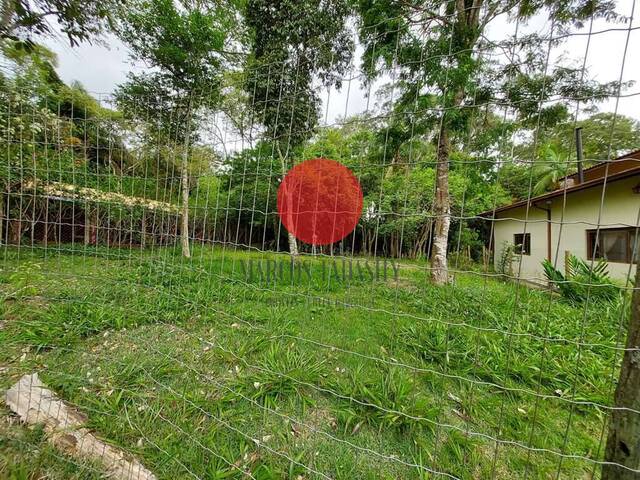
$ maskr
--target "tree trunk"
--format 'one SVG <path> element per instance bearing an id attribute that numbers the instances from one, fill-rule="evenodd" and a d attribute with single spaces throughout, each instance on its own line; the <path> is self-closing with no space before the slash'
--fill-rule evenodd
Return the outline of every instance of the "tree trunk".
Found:
<path id="1" fill-rule="evenodd" d="M 291 255 L 296 256 L 300 253 L 299 252 L 297 246 L 297 241 L 295 237 L 292 233 L 288 232 L 287 233 L 289 249 Z"/>
<path id="2" fill-rule="evenodd" d="M 604 464 L 602 468 L 602 480 L 636 480 L 640 479 L 640 474 L 635 471 L 640 469 L 640 416 L 637 412 L 640 408 L 640 289 L 640 264 L 636 272 L 635 289 L 633 293 L 631 313 L 625 350 L 618 382 L 615 394 L 615 409 L 612 410 L 605 453 L 605 461 L 613 464 Z"/>
<path id="3" fill-rule="evenodd" d="M 189 182 L 187 164 L 186 155 L 185 153 L 185 158 L 182 163 L 182 212 L 181 219 L 182 223 L 181 230 L 182 253 L 185 258 L 190 258 L 189 235 Z"/>
<path id="4" fill-rule="evenodd" d="M 22 235 L 22 222 L 19 220 L 10 220 L 9 225 L 10 226 L 9 231 L 9 244 L 15 245 L 19 245 Z"/>
<path id="5" fill-rule="evenodd" d="M 4 206 L 4 193 L 0 191 L 0 245 L 1 245 L 5 243 L 5 229 Z"/>
<path id="6" fill-rule="evenodd" d="M 385 179 L 387 179 L 391 178 L 393 174 L 394 166 L 400 162 L 400 150 L 398 149 L 392 156 L 391 164 L 387 167 L 387 169 L 385 173 Z"/>
<path id="7" fill-rule="evenodd" d="M 291 232 L 287 231 L 287 235 L 288 243 L 290 254 L 297 257 L 299 253 L 296 238 Z M 282 154 L 279 145 L 277 145 L 278 152 L 281 162 L 281 167 L 283 178 L 287 173 L 287 169 L 286 160 Z M 288 208 L 289 218 L 289 224 L 292 224 L 292 205 L 293 199 L 292 195 L 285 195 L 286 199 L 289 204 Z"/>
<path id="8" fill-rule="evenodd" d="M 44 211 L 43 228 L 43 242 L 45 249 L 48 247 L 49 225 L 49 201 L 45 199 Z"/>
<path id="9" fill-rule="evenodd" d="M 89 245 L 95 245 L 97 242 L 97 212 L 95 215 L 95 222 L 93 218 L 93 213 L 88 206 L 85 210 L 84 231 L 84 244 L 88 246 Z"/>
<path id="10" fill-rule="evenodd" d="M 434 284 L 439 285 L 445 285 L 448 281 L 447 254 L 449 229 L 450 225 L 450 206 L 448 177 L 449 171 L 449 159 L 450 141 L 446 123 L 443 121 L 440 131 L 438 142 L 437 157 L 436 180 L 436 190 L 434 208 L 436 214 L 431 259 L 431 278 Z"/>
<path id="11" fill-rule="evenodd" d="M 182 162 L 181 175 L 182 204 L 181 221 L 181 233 L 182 253 L 185 258 L 190 258 L 189 233 L 189 186 L 188 163 L 190 136 L 190 126 L 191 104 L 189 102 L 189 109 L 187 115 L 187 129 L 185 139 L 185 149 Z"/>

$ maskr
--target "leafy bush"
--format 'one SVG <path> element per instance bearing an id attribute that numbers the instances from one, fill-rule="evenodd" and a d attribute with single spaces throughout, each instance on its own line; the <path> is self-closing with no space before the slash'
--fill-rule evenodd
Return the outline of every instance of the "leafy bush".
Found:
<path id="1" fill-rule="evenodd" d="M 567 260 L 567 270 L 566 277 L 562 272 L 555 268 L 549 260 L 545 259 L 542 263 L 545 275 L 551 284 L 557 287 L 563 297 L 577 303 L 583 302 L 589 299 L 595 301 L 613 301 L 618 297 L 620 290 L 610 279 L 608 271 L 608 263 L 603 259 L 592 265 L 574 255 L 570 255 Z"/>
<path id="2" fill-rule="evenodd" d="M 497 266 L 497 272 L 505 276 L 511 276 L 513 272 L 512 271 L 512 264 L 514 257 L 515 246 L 511 242 L 503 242 L 501 251 Z"/>
<path id="3" fill-rule="evenodd" d="M 370 374 L 361 366 L 347 373 L 346 380 L 336 381 L 332 388 L 339 392 L 344 402 L 335 412 L 338 423 L 342 426 L 346 434 L 349 430 L 353 436 L 364 424 L 375 428 L 380 432 L 393 429 L 406 434 L 411 431 L 417 432 L 431 429 L 440 412 L 440 407 L 434 406 L 433 402 L 416 387 L 414 378 L 405 371 L 398 368 L 385 367 Z"/>

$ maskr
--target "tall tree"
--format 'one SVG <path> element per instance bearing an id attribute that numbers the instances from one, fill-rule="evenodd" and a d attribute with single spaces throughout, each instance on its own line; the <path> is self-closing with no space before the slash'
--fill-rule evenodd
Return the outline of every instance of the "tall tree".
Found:
<path id="1" fill-rule="evenodd" d="M 321 103 L 316 80 L 322 85 L 340 87 L 342 78 L 349 64 L 353 49 L 353 40 L 346 27 L 349 11 L 347 0 L 248 0 L 246 8 L 246 22 L 249 30 L 250 46 L 250 56 L 247 63 L 246 89 L 250 97 L 256 121 L 264 124 L 264 137 L 272 142 L 273 154 L 278 156 L 283 176 L 292 162 L 293 152 L 312 136 L 317 125 Z M 295 237 L 288 232 L 288 241 L 291 254 L 296 255 L 298 251 Z"/>
<path id="2" fill-rule="evenodd" d="M 117 98 L 122 108 L 130 115 L 145 120 L 150 118 L 164 122 L 158 129 L 165 132 L 164 139 L 169 143 L 171 138 L 183 139 L 181 168 L 181 239 L 183 256 L 190 257 L 189 236 L 189 163 L 190 149 L 198 134 L 195 125 L 198 111 L 202 108 L 215 108 L 219 101 L 219 90 L 222 71 L 228 66 L 230 53 L 225 50 L 232 42 L 231 32 L 237 29 L 234 5 L 231 1 L 225 4 L 166 0 L 137 0 L 126 5 L 120 13 L 117 31 L 120 38 L 130 47 L 133 59 L 143 62 L 149 67 L 149 71 L 141 74 L 130 73 L 128 82 L 118 88 Z"/>
<path id="3" fill-rule="evenodd" d="M 546 140 L 555 146 L 568 157 L 572 155 L 575 159 L 574 127 L 582 127 L 583 149 L 585 163 L 590 164 L 606 160 L 609 154 L 611 158 L 615 158 L 639 147 L 640 129 L 640 122 L 632 118 L 622 115 L 609 112 L 600 112 L 577 122 L 571 121 L 563 123 L 550 130 Z"/>
<path id="4" fill-rule="evenodd" d="M 486 29 L 499 17 L 506 17 L 510 21 L 525 21 L 540 13 L 548 13 L 558 33 L 573 25 L 579 26 L 588 18 L 615 18 L 614 2 L 609 0 L 578 0 L 537 2 L 509 0 L 358 0 L 361 19 L 360 36 L 365 48 L 363 67 L 369 78 L 373 79 L 392 69 L 400 71 L 398 85 L 405 99 L 431 95 L 436 101 L 432 110 L 438 112 L 434 137 L 436 148 L 436 183 L 434 207 L 435 223 L 431 260 L 431 278 L 437 285 L 448 281 L 447 255 L 450 218 L 449 177 L 450 154 L 464 135 L 479 109 L 478 105 L 510 103 L 525 127 L 535 129 L 539 122 L 551 123 L 566 118 L 566 106 L 561 102 L 543 103 L 554 95 L 562 98 L 603 98 L 616 90 L 616 84 L 602 85 L 581 81 L 581 70 L 560 66 L 545 69 L 545 49 L 549 40 L 535 34 L 510 39 L 504 61 L 487 60 L 477 53 L 479 47 L 486 49 L 492 45 L 483 40 Z"/>

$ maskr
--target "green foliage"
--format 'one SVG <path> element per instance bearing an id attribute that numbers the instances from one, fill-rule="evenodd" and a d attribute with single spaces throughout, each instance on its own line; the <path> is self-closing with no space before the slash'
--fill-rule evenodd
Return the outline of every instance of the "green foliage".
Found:
<path id="1" fill-rule="evenodd" d="M 529 194 L 530 180 L 539 192 L 555 187 L 571 155 L 572 118 L 561 99 L 602 100 L 619 86 L 578 81 L 581 70 L 557 64 L 541 75 L 544 38 L 533 34 L 516 40 L 518 64 L 504 65 L 474 54 L 485 29 L 507 11 L 511 20 L 525 21 L 548 10 L 560 31 L 587 18 L 615 18 L 612 2 L 518 3 L 489 0 L 460 12 L 452 2 L 357 1 L 365 73 L 369 82 L 394 69 L 399 97 L 382 88 L 382 115 L 344 118 L 339 127 L 318 129 L 320 87 L 339 87 L 353 55 L 351 1 L 257 0 L 212 3 L 136 0 L 117 10 L 117 33 L 149 71 L 134 75 L 117 91 L 117 110 L 108 109 L 78 85 L 64 85 L 55 71 L 55 56 L 45 49 L 19 41 L 4 44 L 4 53 L 16 66 L 14 76 L 0 76 L 0 177 L 10 218 L 70 215 L 80 203 L 36 201 L 27 210 L 16 193 L 25 180 L 55 181 L 176 204 L 180 188 L 174 180 L 185 155 L 191 195 L 189 206 L 196 228 L 220 232 L 206 240 L 260 245 L 259 253 L 196 246 L 191 262 L 185 263 L 170 246 L 139 251 L 70 244 L 60 248 L 5 249 L 0 361 L 8 373 L 1 382 L 45 365 L 49 383 L 91 415 L 94 428 L 115 443 L 136 451 L 153 470 L 176 479 L 188 471 L 201 478 L 298 478 L 307 474 L 291 458 L 338 478 L 424 478 L 424 473 L 395 462 L 371 462 L 350 444 L 431 465 L 436 457 L 440 468 L 462 478 L 489 477 L 493 463 L 505 477 L 519 474 L 525 460 L 515 447 L 492 457 L 496 424 L 503 439 L 526 438 L 538 456 L 529 466 L 533 477 L 581 478 L 591 472 L 603 417 L 597 407 L 568 401 L 567 392 L 575 388 L 574 398 L 607 404 L 616 345 L 619 289 L 610 282 L 605 262 L 592 267 L 573 256 L 566 276 L 546 263 L 546 276 L 570 302 L 550 302 L 548 295 L 484 277 L 457 274 L 455 288 L 425 286 L 423 268 L 404 260 L 396 285 L 356 283 L 345 299 L 343 285 L 326 285 L 316 276 L 306 285 L 252 285 L 235 276 L 242 260 L 274 257 L 264 248 L 277 248 L 282 235 L 275 212 L 275 193 L 283 171 L 292 163 L 324 155 L 352 167 L 363 187 L 366 208 L 351 242 L 364 254 L 420 257 L 425 254 L 433 227 L 438 135 L 445 131 L 452 137 L 447 159 L 454 250 L 481 250 L 477 224 L 464 219 Z M 27 478 L 44 474 L 61 478 L 86 478 L 87 473 L 55 457 L 38 434 L 23 439 L 37 448 L 26 449 L 0 432 L 0 475 Z M 204 145 L 203 125 L 222 110 L 247 148 L 222 153 Z M 578 123 L 584 128 L 587 158 L 604 158 L 611 114 L 599 114 Z M 104 230 L 136 230 L 145 208 L 131 208 L 108 202 Z M 65 30 L 72 44 L 99 32 L 98 7 L 90 2 L 71 24 L 84 30 Z M 633 148 L 638 132 L 638 122 L 623 118 L 614 132 L 614 151 Z M 515 247 L 503 244 L 498 272 L 510 276 Z M 505 120 L 488 106 L 506 102 L 518 107 L 515 117 Z M 558 465 L 556 451 L 589 457 L 589 462 Z M 325 301 L 321 306 L 282 301 L 301 298 L 301 290 Z M 567 416 L 576 411 L 579 427 L 563 436 Z M 584 339 L 579 363 L 575 362 L 578 331 Z M 546 335 L 548 356 L 532 338 Z M 542 370 L 533 360 L 542 354 L 547 362 Z M 587 312 L 575 304 L 595 299 Z M 24 23 L 16 28 L 21 40 L 27 31 Z M 32 24 L 33 33 L 45 33 L 47 28 Z M 327 307 L 346 300 L 349 308 Z M 520 146 L 510 138 L 527 138 Z"/>
<path id="2" fill-rule="evenodd" d="M 277 406 L 279 402 L 292 397 L 298 400 L 304 400 L 308 398 L 309 388 L 305 385 L 317 383 L 321 375 L 325 373 L 324 362 L 318 360 L 301 352 L 295 345 L 289 345 L 278 343 L 273 343 L 257 362 L 260 368 L 242 379 L 244 383 L 244 390 L 248 391 L 250 397 L 272 408 Z"/>
<path id="3" fill-rule="evenodd" d="M 467 227 L 458 222 L 457 229 L 454 225 L 451 238 L 451 248 L 457 258 L 453 263 L 458 268 L 462 268 L 466 270 L 473 268 L 475 266 L 474 261 L 481 260 L 482 251 L 484 244 L 479 232 L 475 229 Z"/>
<path id="4" fill-rule="evenodd" d="M 581 120 L 562 123 L 551 129 L 542 132 L 545 141 L 553 145 L 566 158 L 575 158 L 575 139 L 574 128 L 582 128 L 583 151 L 586 167 L 594 163 L 617 157 L 638 148 L 638 139 L 640 135 L 640 122 L 632 118 L 622 115 L 614 115 L 608 112 L 600 112 Z"/>
<path id="5" fill-rule="evenodd" d="M 415 421 L 410 417 L 421 417 L 434 421 L 440 409 L 430 404 L 425 396 L 421 396 L 415 391 L 413 378 L 406 372 L 396 368 L 387 368 L 375 373 L 371 376 L 366 373 L 364 368 L 359 368 L 349 374 L 347 383 L 338 387 L 341 392 L 348 400 L 343 408 L 337 410 L 337 416 L 345 432 L 357 433 L 365 423 L 381 432 L 387 429 L 393 429 L 406 434 L 411 433 L 416 434 L 432 428 L 432 424 L 427 421 Z"/>
<path id="6" fill-rule="evenodd" d="M 570 175 L 576 172 L 575 128 L 582 128 L 584 166 L 588 167 L 598 162 L 617 157 L 638 148 L 637 140 L 640 133 L 640 124 L 631 118 L 605 112 L 594 114 L 588 118 L 581 120 L 576 120 L 570 117 L 563 119 L 557 124 L 537 129 L 537 133 L 527 141 L 513 145 L 513 152 L 505 152 L 503 156 L 514 159 L 502 163 L 496 179 L 510 193 L 513 200 L 521 200 L 530 197 L 529 184 L 533 185 L 531 195 L 537 195 L 559 187 L 559 180 L 566 175 Z"/>
<path id="7" fill-rule="evenodd" d="M 615 93 L 616 83 L 602 85 L 588 81 L 579 81 L 582 69 L 568 67 L 564 62 L 553 65 L 548 73 L 543 73 L 545 38 L 537 35 L 528 35 L 515 39 L 523 61 L 518 60 L 512 64 L 493 63 L 489 60 L 476 58 L 472 53 L 487 28 L 506 11 L 511 11 L 509 21 L 525 21 L 544 11 L 554 20 L 556 27 L 561 30 L 571 25 L 580 25 L 592 15 L 610 20 L 617 18 L 614 3 L 607 0 L 590 3 L 588 7 L 580 0 L 551 5 L 530 2 L 520 5 L 515 12 L 511 4 L 502 0 L 491 0 L 470 8 L 471 13 L 458 11 L 455 4 L 438 0 L 427 2 L 386 2 L 370 0 L 360 0 L 357 5 L 362 19 L 360 36 L 365 48 L 362 67 L 370 78 L 375 78 L 398 64 L 403 65 L 405 96 L 413 100 L 419 88 L 445 108 L 466 105 L 466 109 L 455 109 L 445 121 L 451 132 L 464 132 L 481 110 L 476 105 L 492 104 L 500 95 L 505 95 L 518 112 L 519 119 L 525 126 L 532 124 L 553 125 L 567 118 L 566 106 L 561 103 L 546 104 L 542 102 L 558 93 L 563 98 L 582 98 L 597 101 Z M 430 26 L 426 32 L 411 27 L 417 20 Z M 449 62 L 440 62 L 443 57 L 450 58 Z"/>
<path id="8" fill-rule="evenodd" d="M 171 247 L 138 252 L 102 247 L 89 250 L 77 247 L 47 250 L 6 247 L 0 287 L 5 294 L 14 291 L 19 280 L 10 276 L 23 264 L 37 264 L 39 274 L 30 278 L 30 296 L 6 298 L 2 305 L 0 361 L 8 370 L 0 380 L 4 389 L 18 376 L 41 368 L 43 381 L 89 416 L 92 430 L 144 461 L 145 466 L 168 477 L 181 478 L 187 468 L 201 478 L 253 476 L 257 478 L 285 478 L 297 468 L 273 450 L 341 480 L 357 478 L 421 478 L 422 471 L 396 462 L 372 462 L 352 445 L 396 454 L 399 459 L 433 467 L 432 452 L 438 451 L 439 464 L 454 476 L 472 479 L 471 470 L 490 476 L 495 442 L 467 431 L 491 434 L 500 423 L 504 438 L 531 438 L 532 448 L 559 449 L 581 456 L 598 448 L 602 423 L 600 408 L 567 400 L 582 399 L 604 404 L 610 400 L 610 368 L 615 359 L 621 302 L 591 302 L 589 308 L 550 299 L 547 293 L 472 275 L 456 274 L 456 286 L 435 287 L 424 283 L 424 272 L 409 261 L 401 261 L 399 285 L 364 283 L 350 286 L 348 302 L 361 308 L 311 307 L 305 302 L 282 304 L 293 291 L 289 284 L 251 285 L 239 281 L 238 261 L 261 258 L 278 259 L 278 254 L 196 246 L 188 265 Z M 0 477 L 16 470 L 32 477 L 45 464 L 51 478 L 88 478 L 83 465 L 59 459 L 42 436 L 14 424 L 6 430 L 0 421 Z M 527 452 L 508 448 L 495 462 L 506 477 L 520 472 Z M 330 288 L 316 278 L 295 288 L 331 301 L 344 299 L 344 288 Z M 534 478 L 557 474 L 557 456 L 541 451 L 529 468 Z M 577 479 L 592 471 L 592 460 L 562 463 L 561 475 Z M 540 345 L 531 335 L 549 336 L 545 366 L 539 369 Z M 578 426 L 565 436 L 566 417 L 573 410 Z M 580 362 L 576 362 L 577 335 L 582 337 Z M 530 437 L 534 414 L 537 427 Z M 167 454 L 181 462 L 167 462 Z M 566 365 L 575 365 L 568 375 Z"/>
<path id="9" fill-rule="evenodd" d="M 318 89 L 314 84 L 316 77 L 326 86 L 332 85 L 339 88 L 341 76 L 345 73 L 352 54 L 353 42 L 346 26 L 349 10 L 347 0 L 332 0 L 321 2 L 310 0 L 249 0 L 246 5 L 245 19 L 249 32 L 249 49 L 251 54 L 245 67 L 246 76 L 245 87 L 257 119 L 266 127 L 264 138 L 273 141 L 278 154 L 283 160 L 289 158 L 289 150 L 298 147 L 313 135 L 318 120 L 320 101 Z"/>
<path id="10" fill-rule="evenodd" d="M 542 263 L 545 275 L 549 282 L 556 287 L 565 298 L 573 302 L 582 303 L 588 300 L 592 302 L 605 301 L 611 302 L 620 297 L 620 289 L 609 279 L 608 264 L 604 259 L 600 259 L 592 265 L 584 260 L 574 255 L 570 255 L 567 260 L 567 269 L 566 276 L 552 264 L 549 260 L 545 259 Z"/>
<path id="11" fill-rule="evenodd" d="M 221 67 L 225 63 L 223 53 L 225 46 L 229 43 L 234 11 L 232 2 L 223 6 L 216 4 L 196 6 L 186 2 L 181 4 L 170 0 L 130 1 L 119 12 L 117 33 L 130 48 L 132 56 L 135 60 L 144 61 L 148 67 L 158 70 L 141 76 L 130 74 L 130 82 L 156 88 L 165 95 L 156 100 L 167 101 L 164 97 L 175 95 L 183 97 L 188 94 L 200 97 L 210 94 L 207 90 L 211 89 L 215 93 L 216 84 L 219 80 Z"/>
<path id="12" fill-rule="evenodd" d="M 22 298 L 27 298 L 36 295 L 38 291 L 36 285 L 44 279 L 43 275 L 41 273 L 41 264 L 27 261 L 23 263 L 8 277 L 9 281 L 15 289 L 10 295 L 11 297 Z"/>
<path id="13" fill-rule="evenodd" d="M 385 105 L 387 112 L 413 112 L 409 122 L 396 119 L 389 121 L 385 145 L 390 145 L 390 158 L 394 158 L 400 144 L 407 141 L 411 130 L 437 144 L 439 169 L 445 174 L 452 166 L 452 158 L 460 145 L 465 145 L 477 125 L 489 126 L 480 134 L 476 149 L 467 148 L 473 159 L 480 160 L 478 167 L 481 178 L 490 176 L 492 160 L 483 165 L 487 151 L 497 152 L 499 161 L 503 161 L 498 152 L 505 152 L 505 144 L 513 144 L 510 138 L 515 128 L 535 139 L 533 143 L 538 145 L 539 131 L 569 121 L 568 109 L 572 98 L 580 98 L 589 104 L 597 103 L 619 92 L 619 82 L 600 83 L 586 79 L 582 68 L 574 68 L 561 61 L 545 64 L 547 39 L 538 34 L 515 36 L 511 48 L 518 52 L 511 60 L 496 62 L 490 58 L 474 54 L 489 28 L 506 13 L 508 22 L 525 22 L 539 14 L 548 14 L 557 30 L 564 31 L 571 26 L 581 26 L 586 19 L 603 18 L 610 20 L 617 18 L 614 2 L 607 0 L 585 3 L 579 0 L 551 4 L 527 1 L 514 9 L 513 3 L 503 0 L 489 0 L 475 4 L 437 0 L 397 2 L 370 0 L 361 0 L 356 3 L 361 18 L 359 33 L 364 49 L 361 68 L 370 83 L 391 72 L 402 81 L 395 82 L 393 89 L 401 93 L 394 105 Z M 530 194 L 529 182 L 522 184 L 522 169 L 518 167 L 501 173 L 501 184 L 513 197 L 522 198 Z M 513 120 L 500 122 L 495 117 L 498 111 L 484 106 L 501 104 L 506 100 L 515 112 Z M 449 231 L 441 225 L 435 229 L 434 244 L 447 247 Z M 557 169 L 551 172 L 541 172 L 540 191 L 550 187 L 557 179 Z M 453 176 L 439 175 L 436 190 L 442 193 L 453 189 Z M 437 213 L 451 211 L 448 195 L 438 195 L 433 209 Z M 432 275 L 443 281 L 446 263 L 439 259 Z M 521 177 L 514 179 L 508 173 L 513 173 Z"/>
<path id="14" fill-rule="evenodd" d="M 223 70 L 229 67 L 224 50 L 233 40 L 232 35 L 235 25 L 233 3 L 224 4 L 193 5 L 187 2 L 182 4 L 167 0 L 140 1 L 128 2 L 119 12 L 117 34 L 130 48 L 132 59 L 145 62 L 151 70 L 140 74 L 130 73 L 127 82 L 119 87 L 116 93 L 117 104 L 128 117 L 142 122 L 148 142 L 166 144 L 177 139 L 183 142 L 188 131 L 192 137 L 197 136 L 196 122 L 198 109 L 202 107 L 214 107 L 219 101 L 221 79 Z"/>
<path id="15" fill-rule="evenodd" d="M 502 244 L 499 256 L 497 267 L 497 272 L 506 277 L 513 275 L 513 263 L 515 255 L 515 246 L 511 243 L 506 241 Z"/>
<path id="16" fill-rule="evenodd" d="M 559 189 L 559 180 L 563 177 L 571 173 L 568 161 L 558 151 L 554 146 L 547 145 L 543 147 L 543 154 L 539 165 L 536 166 L 534 176 L 538 179 L 533 188 L 533 194 L 538 195 L 551 190 Z"/>
<path id="17" fill-rule="evenodd" d="M 534 171 L 531 165 L 510 161 L 506 161 L 501 165 L 497 174 L 496 182 L 508 193 L 511 201 L 516 201 L 528 198 L 531 194 L 532 187 L 536 182 L 534 175 Z"/>
<path id="18" fill-rule="evenodd" d="M 111 21 L 112 8 L 120 2 L 109 0 L 16 0 L 2 2 L 2 22 L 0 22 L 0 39 L 8 39 L 20 42 L 25 48 L 29 49 L 35 46 L 34 37 L 52 35 L 55 31 L 51 25 L 57 25 L 62 34 L 66 36 L 71 46 L 75 46 L 81 42 L 88 41 L 101 34 Z"/>

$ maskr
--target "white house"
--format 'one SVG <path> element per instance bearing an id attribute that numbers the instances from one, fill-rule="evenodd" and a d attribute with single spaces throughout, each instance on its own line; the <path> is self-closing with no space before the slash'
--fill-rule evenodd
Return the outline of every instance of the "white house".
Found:
<path id="1" fill-rule="evenodd" d="M 510 244 L 516 246 L 512 270 L 513 275 L 525 280 L 537 283 L 546 282 L 541 263 L 546 257 L 559 269 L 563 270 L 566 255 L 570 253 L 587 260 L 602 258 L 607 260 L 612 278 L 623 281 L 630 275 L 636 275 L 632 257 L 640 212 L 640 149 L 616 159 L 598 164 L 583 171 L 581 179 L 578 173 L 566 177 L 561 180 L 559 189 L 480 214 L 491 222 L 492 237 L 491 241 L 494 254 L 494 266 L 498 269 L 503 249 Z"/>

